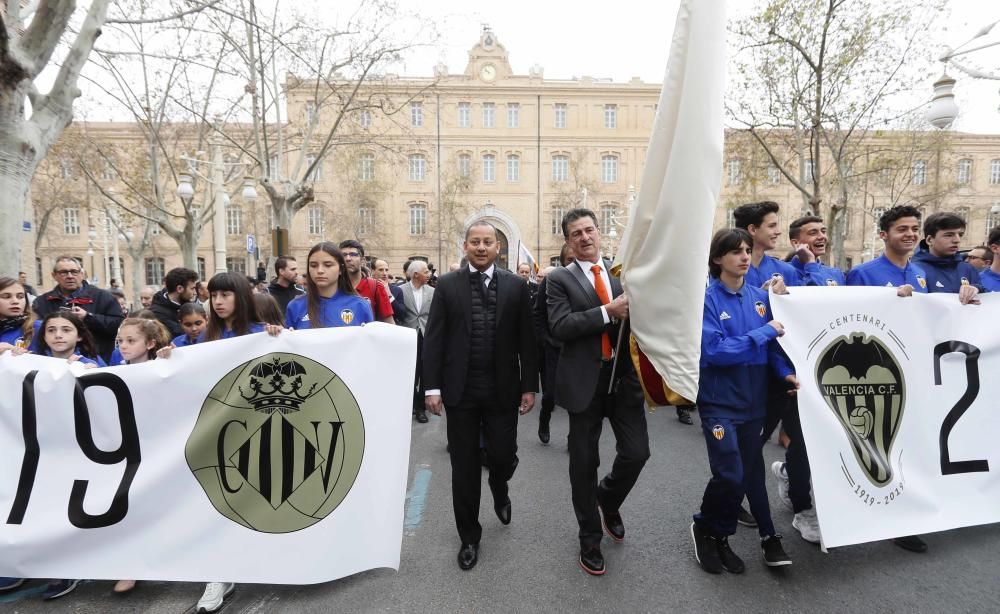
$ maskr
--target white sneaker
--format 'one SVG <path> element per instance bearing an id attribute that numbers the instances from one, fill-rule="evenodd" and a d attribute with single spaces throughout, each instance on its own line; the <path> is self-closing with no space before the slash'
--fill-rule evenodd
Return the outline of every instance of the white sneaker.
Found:
<path id="1" fill-rule="evenodd" d="M 780 461 L 775 461 L 771 466 L 771 470 L 777 481 L 779 498 L 785 507 L 790 511 L 794 511 L 793 505 L 789 496 L 789 480 L 785 468 L 785 463 Z"/>
<path id="2" fill-rule="evenodd" d="M 821 540 L 821 534 L 816 514 L 814 509 L 811 508 L 795 514 L 792 523 L 792 527 L 799 531 L 802 538 L 809 542 L 818 544 Z"/>
<path id="3" fill-rule="evenodd" d="M 225 599 L 231 595 L 235 590 L 235 583 L 230 583 L 212 582 L 206 584 L 205 590 L 201 598 L 196 605 L 195 611 L 199 613 L 207 613 L 214 612 L 221 608 Z"/>

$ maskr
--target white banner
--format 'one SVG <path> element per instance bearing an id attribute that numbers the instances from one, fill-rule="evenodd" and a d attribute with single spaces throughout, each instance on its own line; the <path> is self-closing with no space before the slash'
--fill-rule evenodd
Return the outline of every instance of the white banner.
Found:
<path id="1" fill-rule="evenodd" d="M 277 339 L 260 334 L 177 349 L 171 358 L 135 365 L 85 371 L 62 360 L 29 355 L 0 357 L 0 549 L 0 576 L 70 578 L 256 582 L 305 584 L 327 581 L 376 567 L 399 567 L 409 450 L 411 390 L 416 341 L 412 330 L 373 323 L 364 327 L 283 332 Z"/>
<path id="2" fill-rule="evenodd" d="M 795 365 L 801 384 L 798 403 L 812 474 L 813 494 L 825 547 L 832 547 L 1000 521 L 1000 412 L 996 411 L 1000 388 L 1000 295 L 984 295 L 980 306 L 961 306 L 955 294 L 936 294 L 899 298 L 894 288 L 805 288 L 792 288 L 787 296 L 771 296 L 774 317 L 787 328 L 780 342 Z"/>

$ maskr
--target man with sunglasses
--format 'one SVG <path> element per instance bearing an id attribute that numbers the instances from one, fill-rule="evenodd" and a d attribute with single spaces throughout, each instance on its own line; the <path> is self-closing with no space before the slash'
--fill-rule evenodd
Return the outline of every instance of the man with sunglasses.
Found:
<path id="1" fill-rule="evenodd" d="M 52 272 L 52 278 L 57 284 L 55 288 L 39 296 L 33 303 L 33 309 L 40 320 L 50 313 L 62 310 L 72 312 L 82 320 L 93 335 L 98 347 L 98 352 L 105 361 L 109 360 L 114 347 L 118 329 L 124 318 L 121 308 L 116 298 L 108 292 L 86 282 L 83 267 L 76 259 L 70 256 L 59 256 L 55 261 Z"/>

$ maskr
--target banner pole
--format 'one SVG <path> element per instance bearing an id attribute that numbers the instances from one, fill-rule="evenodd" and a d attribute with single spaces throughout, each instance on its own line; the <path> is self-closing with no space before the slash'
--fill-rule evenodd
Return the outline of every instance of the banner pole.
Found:
<path id="1" fill-rule="evenodd" d="M 614 380 L 616 372 L 625 325 L 625 319 L 622 319 L 620 322 L 613 359 L 612 371 L 608 391 L 607 391 L 609 395 L 612 391 L 614 386 Z"/>

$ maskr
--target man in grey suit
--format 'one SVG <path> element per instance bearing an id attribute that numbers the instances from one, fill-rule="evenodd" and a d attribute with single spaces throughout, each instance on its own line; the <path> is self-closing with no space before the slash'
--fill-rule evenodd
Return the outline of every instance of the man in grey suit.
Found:
<path id="1" fill-rule="evenodd" d="M 603 528 L 616 543 L 624 540 L 625 530 L 619 509 L 635 483 L 649 455 L 648 435 L 641 388 L 629 355 L 628 300 L 618 279 L 609 274 L 610 263 L 601 257 L 599 231 L 595 214 L 590 209 L 571 209 L 563 218 L 562 230 L 576 257 L 568 266 L 551 271 L 546 278 L 548 321 L 552 336 L 562 343 L 555 378 L 555 402 L 569 412 L 569 469 L 574 510 L 579 524 L 580 553 L 579 564 L 590 575 L 603 575 L 605 564 L 600 548 Z M 605 416 L 609 420 L 617 441 L 616 456 L 610 472 L 598 483 L 599 441 Z M 617 347 L 619 331 L 622 335 L 621 348 Z"/>
<path id="2" fill-rule="evenodd" d="M 410 281 L 400 287 L 405 307 L 404 317 L 396 323 L 418 330 L 418 337 L 416 371 L 414 386 L 413 409 L 417 422 L 422 423 L 429 422 L 425 410 L 425 396 L 421 378 L 423 337 L 425 332 L 435 289 L 428 284 L 431 273 L 426 262 L 414 259 L 407 269 Z"/>

